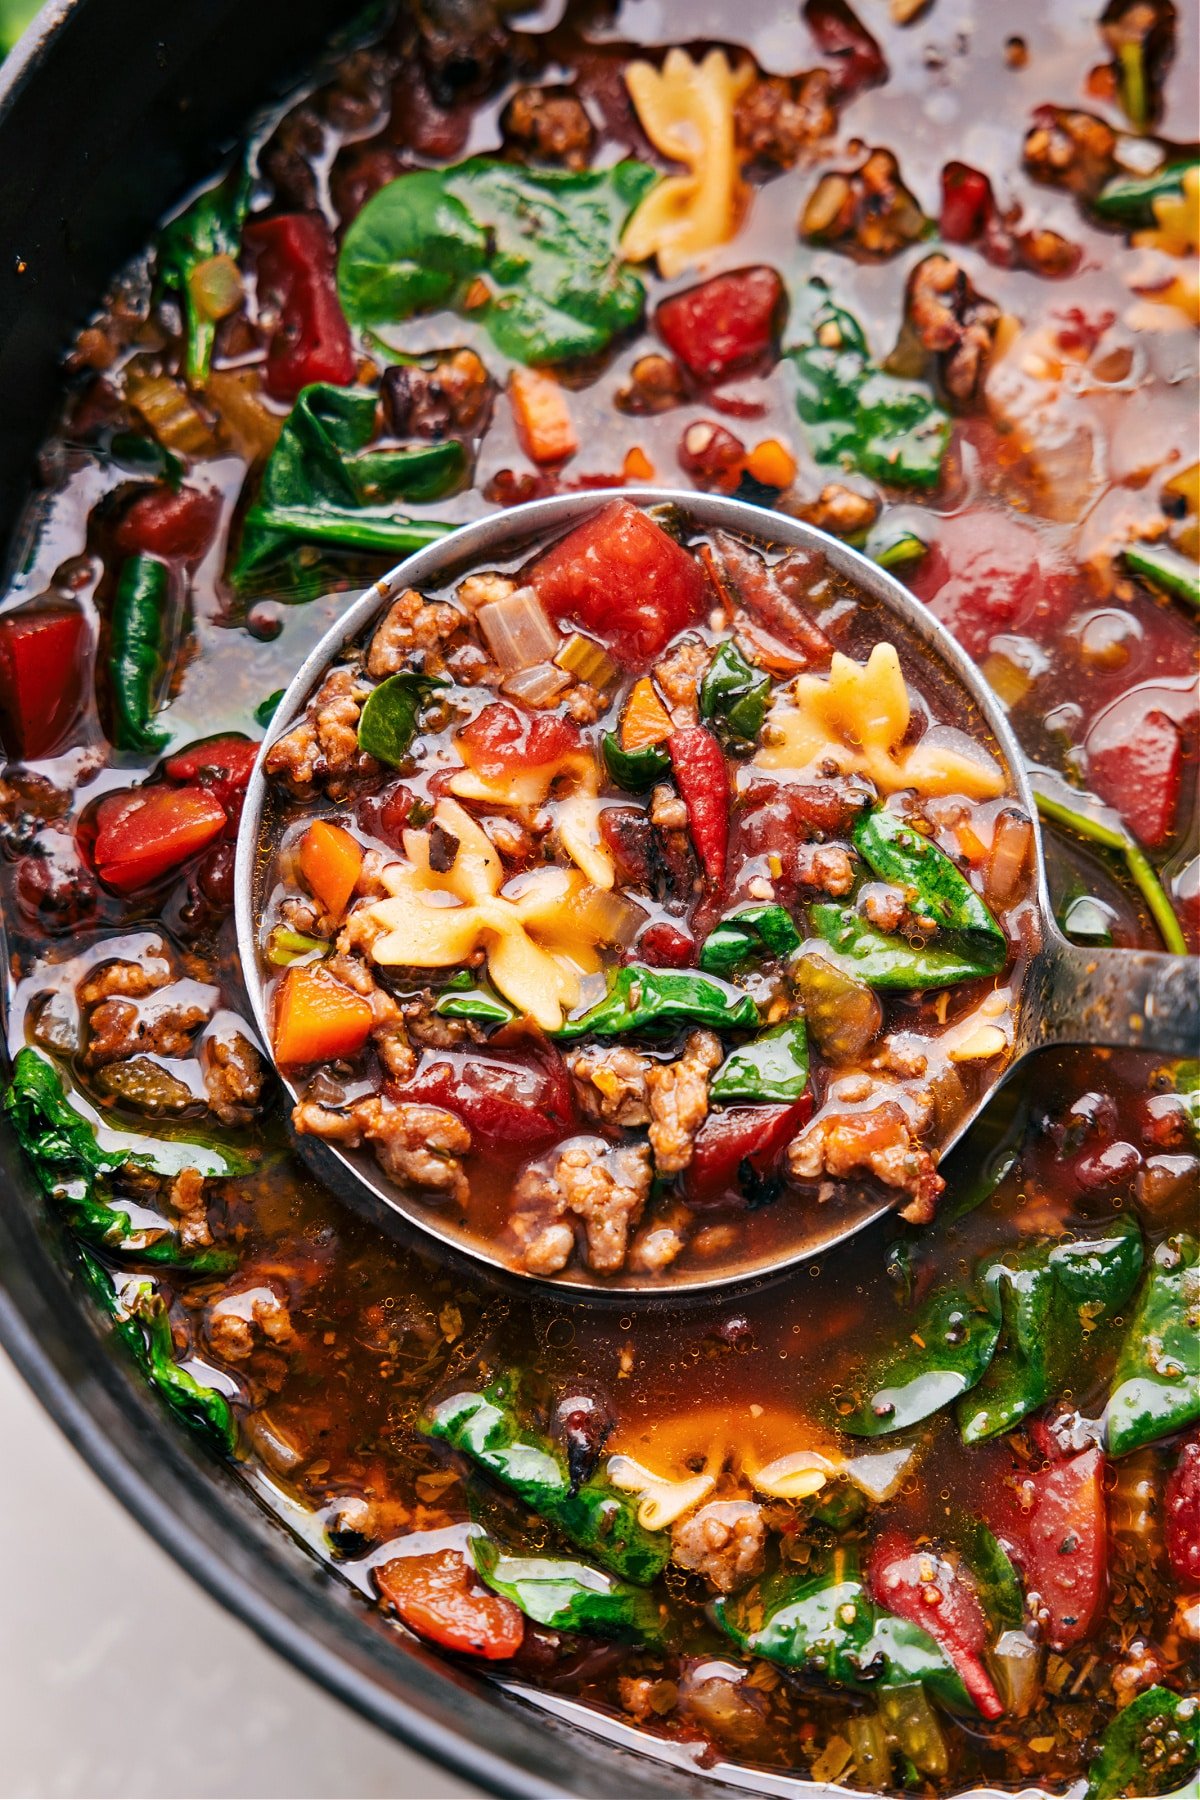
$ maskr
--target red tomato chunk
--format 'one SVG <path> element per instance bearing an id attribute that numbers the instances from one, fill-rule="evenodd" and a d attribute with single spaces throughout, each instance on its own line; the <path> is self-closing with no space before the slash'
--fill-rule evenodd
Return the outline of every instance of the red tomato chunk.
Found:
<path id="1" fill-rule="evenodd" d="M 687 807 L 690 833 L 698 857 L 707 877 L 715 884 L 722 880 L 726 866 L 729 814 L 729 786 L 724 754 L 716 738 L 705 727 L 696 726 L 674 731 L 668 741 L 668 749 L 679 792 Z"/>
<path id="2" fill-rule="evenodd" d="M 661 302 L 655 314 L 656 329 L 678 361 L 699 381 L 715 382 L 732 372 L 773 359 L 778 330 L 784 312 L 785 294 L 781 278 L 773 268 L 759 266 L 723 274 Z"/>
<path id="3" fill-rule="evenodd" d="M 548 613 L 558 619 L 569 619 L 600 635 L 617 659 L 630 667 L 658 654 L 670 639 L 696 616 L 705 600 L 705 579 L 693 558 L 660 527 L 628 501 L 614 501 L 574 530 L 536 563 L 529 578 Z"/>
<path id="4" fill-rule="evenodd" d="M 963 1681 L 969 1695 L 983 1717 L 992 1720 L 1002 1715 L 1004 1707 L 982 1660 L 989 1634 L 983 1607 L 967 1576 L 953 1563 L 913 1544 L 898 1530 L 883 1533 L 874 1547 L 868 1569 L 868 1585 L 872 1598 L 888 1611 L 926 1631 L 946 1654 Z"/>
<path id="5" fill-rule="evenodd" d="M 684 1182 L 688 1203 L 704 1207 L 727 1205 L 744 1206 L 747 1202 L 744 1164 L 752 1177 L 768 1180 L 786 1147 L 812 1114 L 812 1096 L 808 1092 L 791 1104 L 736 1107 L 708 1116 L 697 1134 L 693 1158 Z"/>
<path id="6" fill-rule="evenodd" d="M 1175 828 L 1182 781 L 1183 748 L 1181 734 L 1175 722 L 1155 704 L 1154 688 L 1141 693 L 1136 689 L 1108 708 L 1094 723 L 1086 741 L 1089 781 L 1095 792 L 1118 812 L 1130 830 L 1146 848 L 1158 848 L 1169 839 Z"/>
<path id="7" fill-rule="evenodd" d="M 470 1130 L 475 1151 L 528 1151 L 548 1144 L 570 1132 L 576 1123 L 574 1103 L 566 1070 L 554 1051 L 532 1055 L 443 1051 L 431 1052 L 414 1077 L 395 1090 L 399 1099 L 439 1106 L 455 1114 Z"/>
<path id="8" fill-rule="evenodd" d="M 312 214 L 290 214 L 255 222 L 246 229 L 243 240 L 256 256 L 260 299 L 269 298 L 278 308 L 279 320 L 268 349 L 265 382 L 269 395 L 290 401 L 308 384 L 322 381 L 344 386 L 353 380 L 356 366 L 349 329 L 336 292 L 334 242 L 323 220 Z"/>
<path id="9" fill-rule="evenodd" d="M 518 771 L 541 767 L 554 762 L 579 746 L 578 730 L 568 718 L 542 713 L 531 715 L 505 702 L 496 702 L 487 706 L 465 727 L 460 736 L 460 746 L 471 766 L 483 779 L 496 779 Z"/>
<path id="10" fill-rule="evenodd" d="M 911 587 L 973 657 L 985 656 L 994 635 L 1044 630 L 1065 603 L 1067 583 L 1034 529 L 993 511 L 964 512 L 939 522 L 937 540 L 912 576 Z"/>
<path id="11" fill-rule="evenodd" d="M 1039 1470 L 1012 1475 L 985 1503 L 993 1530 L 1009 1548 L 1030 1593 L 1037 1596 L 1037 1616 L 1049 1644 L 1060 1651 L 1085 1640 L 1097 1627 L 1107 1594 L 1107 1524 L 1104 1485 L 1105 1458 L 1101 1450 L 1093 1448 Z"/>
<path id="12" fill-rule="evenodd" d="M 1168 1480 L 1165 1499 L 1165 1533 L 1168 1558 L 1175 1578 L 1181 1588 L 1193 1589 L 1200 1585 L 1200 1435 L 1193 1435 L 1181 1448 L 1176 1466 Z"/>
<path id="13" fill-rule="evenodd" d="M 155 486 L 136 497 L 123 515 L 114 533 L 115 547 L 125 556 L 143 553 L 198 562 L 210 546 L 220 517 L 221 499 L 218 493 L 185 486 L 174 492 L 165 487 Z"/>
<path id="14" fill-rule="evenodd" d="M 150 787 L 108 795 L 100 804 L 96 817 L 97 831 L 93 855 L 97 873 L 106 885 L 121 893 L 133 893 L 149 887 L 199 853 L 227 828 L 227 812 L 213 793 L 196 785 L 179 788 Z"/>
<path id="15" fill-rule="evenodd" d="M 463 1554 L 454 1548 L 432 1553 L 396 1558 L 375 1570 L 380 1591 L 410 1630 L 448 1650 L 492 1660 L 508 1659 L 520 1648 L 524 1635 L 524 1617 L 511 1602 L 484 1589 Z"/>
<path id="16" fill-rule="evenodd" d="M 230 734 L 203 740 L 168 758 L 165 765 L 165 774 L 170 781 L 181 784 L 195 784 L 212 791 L 235 823 L 240 813 L 242 799 L 260 746 L 257 741 Z"/>
<path id="17" fill-rule="evenodd" d="M 88 627 L 82 612 L 70 607 L 28 607 L 8 614 L 0 621 L 0 719 L 6 748 L 14 755 L 32 759 L 55 750 L 81 706 Z"/>

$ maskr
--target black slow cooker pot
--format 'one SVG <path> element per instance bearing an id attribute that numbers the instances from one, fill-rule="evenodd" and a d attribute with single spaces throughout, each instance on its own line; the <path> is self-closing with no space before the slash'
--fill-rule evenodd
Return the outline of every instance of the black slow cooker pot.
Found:
<path id="1" fill-rule="evenodd" d="M 157 1410 L 129 1364 L 111 1349 L 68 1270 L 28 1169 L 9 1130 L 0 1130 L 0 1340 L 66 1434 L 110 1488 L 179 1562 L 261 1636 L 324 1686 L 396 1736 L 498 1795 L 608 1797 L 734 1794 L 733 1787 L 638 1755 L 487 1681 L 477 1680 L 403 1639 L 260 1506 L 233 1470 L 207 1458 Z M 0 538 L 9 539 L 56 404 L 59 354 L 120 263 L 143 243 L 163 210 L 211 167 L 260 103 L 283 93 L 352 10 L 327 0 L 52 0 L 0 71 Z"/>

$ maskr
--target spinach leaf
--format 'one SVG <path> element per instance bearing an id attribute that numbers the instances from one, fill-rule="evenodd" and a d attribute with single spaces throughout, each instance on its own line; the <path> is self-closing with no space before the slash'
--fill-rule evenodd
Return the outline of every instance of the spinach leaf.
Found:
<path id="1" fill-rule="evenodd" d="M 952 424 L 923 385 L 888 375 L 872 362 L 862 330 L 850 314 L 827 301 L 812 317 L 810 341 L 789 352 L 797 375 L 797 411 L 806 428 L 814 457 L 818 463 L 840 463 L 889 485 L 929 488 L 937 486 Z"/>
<path id="2" fill-rule="evenodd" d="M 573 1542 L 618 1575 L 645 1587 L 654 1581 L 669 1560 L 670 1538 L 665 1531 L 648 1531 L 637 1522 L 638 1499 L 614 1487 L 600 1471 L 576 1486 L 559 1451 L 522 1423 L 515 1406 L 516 1384 L 508 1377 L 482 1391 L 456 1393 L 433 1409 L 420 1429 L 460 1451 Z"/>
<path id="3" fill-rule="evenodd" d="M 590 1034 L 605 1037 L 637 1031 L 671 1029 L 684 1024 L 704 1025 L 716 1030 L 755 1028 L 759 1012 L 751 996 L 716 978 L 685 971 L 663 970 L 635 964 L 620 968 L 610 975 L 607 995 L 583 1015 L 567 1021 L 555 1036 L 568 1040 Z"/>
<path id="4" fill-rule="evenodd" d="M 436 691 L 449 685 L 445 680 L 408 671 L 402 671 L 385 679 L 369 695 L 361 710 L 357 738 L 359 749 L 383 763 L 396 767 L 404 763 L 418 729 L 422 709 Z"/>
<path id="5" fill-rule="evenodd" d="M 859 853 L 878 877 L 908 891 L 910 911 L 961 942 L 959 947 L 999 970 L 1007 959 L 1007 944 L 1003 931 L 979 895 L 953 863 L 934 843 L 889 810 L 878 808 L 862 816 L 854 826 L 853 841 Z"/>
<path id="6" fill-rule="evenodd" d="M 790 915 L 781 905 L 761 904 L 740 909 L 720 922 L 706 938 L 700 953 L 699 966 L 705 972 L 727 978 L 744 963 L 764 956 L 787 957 L 800 947 L 801 940 Z"/>
<path id="7" fill-rule="evenodd" d="M 184 472 L 184 464 L 154 438 L 135 431 L 124 430 L 113 433 L 108 441 L 108 454 L 117 466 L 141 476 L 163 481 L 174 492 L 178 492 Z"/>
<path id="8" fill-rule="evenodd" d="M 1189 1059 L 1180 1062 L 1175 1066 L 1173 1080 L 1175 1091 L 1184 1100 L 1193 1139 L 1200 1145 L 1200 1060 Z"/>
<path id="9" fill-rule="evenodd" d="M 999 1541 L 981 1518 L 973 1524 L 967 1547 L 969 1560 L 981 1601 L 994 1633 L 1000 1634 L 1007 1630 L 1020 1630 L 1024 1620 L 1024 1603 L 1022 1587 L 1014 1566 Z"/>
<path id="10" fill-rule="evenodd" d="M 483 279 L 489 297 L 470 314 L 484 325 L 502 353 L 518 363 L 537 364 L 596 354 L 641 317 L 645 285 L 619 258 L 619 237 L 628 215 L 660 177 L 650 166 L 629 159 L 606 169 L 577 172 L 531 168 L 482 156 L 442 171 L 422 170 L 400 175 L 368 201 L 346 232 L 338 265 L 339 295 L 350 324 L 375 335 L 429 308 L 461 304 L 473 282 Z"/>
<path id="11" fill-rule="evenodd" d="M 478 1534 L 470 1539 L 470 1551 L 477 1570 L 485 1584 L 517 1606 L 526 1616 L 549 1628 L 650 1646 L 663 1642 L 664 1607 L 646 1590 L 583 1563 L 558 1557 L 517 1557 L 504 1554 L 492 1540 Z"/>
<path id="12" fill-rule="evenodd" d="M 1159 1685 L 1142 1691 L 1104 1727 L 1099 1750 L 1090 1767 L 1084 1800 L 1117 1800 L 1131 1792 L 1141 1797 L 1184 1791 L 1183 1786 L 1200 1762 L 1200 1697 L 1179 1695 Z"/>
<path id="13" fill-rule="evenodd" d="M 805 1023 L 802 1017 L 774 1026 L 746 1045 L 731 1052 L 714 1077 L 710 1091 L 713 1101 L 791 1102 L 797 1100 L 806 1088 L 808 1080 L 808 1056 Z"/>
<path id="14" fill-rule="evenodd" d="M 261 728 L 266 729 L 270 724 L 287 689 L 280 688 L 269 695 L 254 708 L 253 715 L 255 721 Z"/>
<path id="15" fill-rule="evenodd" d="M 1200 158 L 1193 155 L 1167 164 L 1150 175 L 1141 177 L 1115 176 L 1102 188 L 1093 203 L 1096 211 L 1105 219 L 1129 225 L 1154 225 L 1153 200 L 1179 195 L 1183 190 L 1183 175 L 1200 162 Z"/>
<path id="16" fill-rule="evenodd" d="M 216 1248 L 190 1250 L 184 1247 L 177 1232 L 167 1227 L 134 1227 L 128 1213 L 110 1205 L 97 1187 L 132 1158 L 129 1150 L 106 1150 L 99 1145 L 93 1126 L 69 1103 L 58 1070 L 34 1049 L 24 1046 L 14 1061 L 12 1079 L 4 1097 L 4 1110 L 44 1192 L 58 1204 L 73 1232 L 92 1247 L 146 1264 L 184 1269 L 197 1274 L 224 1273 L 237 1265 L 237 1252 Z"/>
<path id="17" fill-rule="evenodd" d="M 487 984 L 474 982 L 469 978 L 454 991 L 454 984 L 447 984 L 449 991 L 444 992 L 434 1005 L 433 1012 L 442 1017 L 464 1019 L 486 1025 L 506 1024 L 517 1016 L 515 1009 L 505 1001 Z"/>
<path id="18" fill-rule="evenodd" d="M 920 1422 L 978 1384 L 990 1363 L 1000 1336 L 1000 1315 L 981 1306 L 972 1289 L 955 1285 L 936 1289 L 913 1320 L 906 1338 L 870 1367 L 862 1385 L 863 1398 L 855 1411 L 846 1418 L 838 1418 L 838 1426 L 853 1436 L 874 1438 Z"/>
<path id="19" fill-rule="evenodd" d="M 1200 1256 L 1195 1239 L 1178 1235 L 1158 1246 L 1120 1353 L 1106 1413 L 1108 1446 L 1112 1456 L 1121 1456 L 1200 1421 Z"/>
<path id="20" fill-rule="evenodd" d="M 445 535 L 453 528 L 436 520 L 407 518 L 390 504 L 397 499 L 421 502 L 437 498 L 459 482 L 466 466 L 462 443 L 455 438 L 411 449 L 368 450 L 375 433 L 376 395 L 368 390 L 315 383 L 302 390 L 265 465 L 257 498 L 247 513 L 230 579 L 240 595 L 248 595 L 269 586 L 273 597 L 294 600 L 310 599 L 322 586 L 313 551 L 319 548 L 366 555 L 404 556 Z"/>
<path id="21" fill-rule="evenodd" d="M 615 784 L 629 792 L 643 792 L 667 776 L 671 767 L 670 756 L 663 745 L 651 744 L 633 751 L 623 749 L 617 732 L 606 732 L 602 739 L 602 750 L 608 773 Z"/>
<path id="22" fill-rule="evenodd" d="M 958 1401 L 958 1419 L 963 1442 L 969 1444 L 986 1439 L 1010 1428 L 1051 1397 L 1061 1367 L 1052 1373 L 1053 1351 L 1062 1344 L 1064 1335 L 1056 1311 L 1060 1295 L 1049 1267 L 1036 1261 L 1024 1266 L 995 1263 L 987 1271 L 982 1282 L 1001 1321 L 1001 1345 L 976 1389 Z"/>
<path id="23" fill-rule="evenodd" d="M 201 264 L 221 254 L 236 258 L 249 205 L 253 182 L 248 160 L 243 160 L 216 186 L 200 194 L 183 213 L 168 223 L 159 235 L 156 263 L 157 279 L 162 286 L 177 293 L 182 301 L 186 328 L 185 373 L 190 386 L 203 386 L 209 374 L 217 323 L 197 307 L 190 277 Z"/>
<path id="24" fill-rule="evenodd" d="M 915 948 L 902 937 L 877 932 L 862 916 L 830 902 L 811 906 L 810 917 L 814 928 L 853 974 L 873 988 L 919 991 L 952 985 L 996 972 L 994 962 L 989 956 L 982 958 L 932 943 Z"/>
<path id="25" fill-rule="evenodd" d="M 201 1433 L 221 1452 L 232 1454 L 237 1442 L 237 1427 L 229 1403 L 220 1392 L 203 1384 L 177 1363 L 167 1305 L 151 1279 L 139 1278 L 125 1283 L 120 1294 L 108 1269 L 85 1250 L 80 1253 L 82 1273 L 96 1301 L 114 1322 L 114 1333 L 128 1351 L 144 1377 L 166 1403 L 191 1428 Z"/>
<path id="26" fill-rule="evenodd" d="M 700 683 L 699 700 L 701 717 L 712 723 L 721 739 L 734 748 L 747 748 L 756 743 L 764 721 L 771 689 L 770 678 L 748 662 L 735 641 L 731 638 L 721 642 Z"/>
<path id="27" fill-rule="evenodd" d="M 114 744 L 119 749 L 150 753 L 165 748 L 171 733 L 155 722 L 156 703 L 167 659 L 171 579 L 167 564 L 154 555 L 136 554 L 123 563 L 114 596 L 110 625 L 108 665 Z"/>
<path id="28" fill-rule="evenodd" d="M 872 1691 L 921 1683 L 948 1704 L 965 1711 L 971 1706 L 960 1677 L 933 1639 L 919 1627 L 874 1607 L 850 1559 L 840 1556 L 830 1570 L 814 1578 L 800 1578 L 782 1568 L 739 1596 L 719 1599 L 712 1608 L 715 1622 L 746 1652 L 788 1668 L 801 1670 L 859 1691 Z"/>

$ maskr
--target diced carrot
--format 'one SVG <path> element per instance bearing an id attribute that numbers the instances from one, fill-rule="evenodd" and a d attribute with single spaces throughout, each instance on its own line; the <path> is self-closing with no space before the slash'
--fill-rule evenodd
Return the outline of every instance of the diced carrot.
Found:
<path id="1" fill-rule="evenodd" d="M 973 866 L 979 866 L 989 855 L 988 849 L 969 822 L 961 821 L 955 827 L 955 835 L 962 853 Z"/>
<path id="2" fill-rule="evenodd" d="M 363 857 L 362 849 L 347 830 L 327 820 L 318 819 L 307 830 L 299 848 L 300 871 L 309 890 L 329 914 L 339 916 L 344 912 L 361 872 Z"/>
<path id="3" fill-rule="evenodd" d="M 656 473 L 654 465 L 641 447 L 634 445 L 625 455 L 622 473 L 625 480 L 631 482 L 650 481 L 654 479 Z"/>
<path id="4" fill-rule="evenodd" d="M 782 489 L 790 486 L 795 480 L 797 473 L 796 459 L 786 445 L 775 439 L 766 439 L 757 444 L 750 452 L 745 463 L 746 472 L 756 481 L 765 486 Z"/>
<path id="5" fill-rule="evenodd" d="M 373 1015 L 368 1001 L 344 985 L 319 964 L 290 968 L 281 983 L 276 1004 L 274 1033 L 276 1059 L 285 1066 L 304 1065 L 350 1056 L 362 1047 L 372 1027 Z"/>
<path id="6" fill-rule="evenodd" d="M 549 376 L 531 369 L 517 368 L 512 371 L 509 381 L 509 396 L 519 441 L 526 455 L 539 466 L 564 462 L 576 452 L 578 442 L 564 391 L 558 382 Z"/>
<path id="7" fill-rule="evenodd" d="M 674 729 L 672 722 L 656 692 L 649 677 L 644 677 L 636 682 L 630 693 L 620 724 L 620 742 L 623 750 L 631 752 L 666 741 Z"/>

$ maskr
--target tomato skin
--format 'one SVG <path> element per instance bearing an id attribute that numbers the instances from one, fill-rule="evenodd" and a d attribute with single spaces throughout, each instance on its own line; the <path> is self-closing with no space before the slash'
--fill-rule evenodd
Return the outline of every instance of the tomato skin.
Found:
<path id="1" fill-rule="evenodd" d="M 687 808 L 690 833 L 699 860 L 709 881 L 717 885 L 724 876 L 727 857 L 729 825 L 729 780 L 723 751 L 715 736 L 701 725 L 674 731 L 666 743 L 677 785 Z"/>
<path id="2" fill-rule="evenodd" d="M 84 671 L 89 634 L 84 614 L 74 607 L 33 606 L 18 609 L 0 618 L 0 723 L 5 744 L 12 755 L 32 760 L 48 754 L 57 747 L 78 713 L 82 700 Z"/>
<path id="3" fill-rule="evenodd" d="M 626 666 L 635 666 L 658 654 L 669 640 L 698 614 L 705 602 L 705 580 L 693 558 L 652 520 L 627 500 L 611 501 L 541 557 L 528 577 L 551 618 L 572 620 L 600 636 L 613 656 Z"/>
<path id="4" fill-rule="evenodd" d="M 648 925 L 636 942 L 637 959 L 656 967 L 682 968 L 694 966 L 697 946 L 694 939 L 687 933 L 663 920 Z"/>
<path id="5" fill-rule="evenodd" d="M 214 794 L 198 785 L 173 788 L 150 786 L 105 796 L 95 814 L 96 835 L 92 854 L 97 874 L 105 885 L 124 895 L 150 887 L 203 850 L 227 829 L 227 813 Z"/>
<path id="6" fill-rule="evenodd" d="M 200 741 L 169 757 L 163 768 L 169 781 L 187 785 L 197 785 L 211 791 L 224 807 L 231 823 L 235 825 L 240 814 L 243 796 L 260 746 L 259 742 L 233 734 L 224 734 Z"/>
<path id="7" fill-rule="evenodd" d="M 748 1163 L 751 1175 L 765 1181 L 770 1177 L 787 1145 L 811 1116 L 814 1101 L 808 1092 L 790 1104 L 736 1106 L 708 1116 L 697 1133 L 692 1161 L 685 1176 L 685 1199 L 697 1207 L 746 1206 L 748 1198 L 741 1185 L 742 1164 Z"/>
<path id="8" fill-rule="evenodd" d="M 1200 1432 L 1183 1443 L 1175 1467 L 1167 1481 L 1164 1507 L 1166 1548 L 1171 1570 L 1180 1588 L 1190 1590 L 1200 1586 Z"/>
<path id="9" fill-rule="evenodd" d="M 304 213 L 282 215 L 250 224 L 243 233 L 245 245 L 256 255 L 260 296 L 270 295 L 279 308 L 279 323 L 267 351 L 265 390 L 276 399 L 294 400 L 302 388 L 317 381 L 346 386 L 353 380 L 356 366 L 349 329 L 337 295 L 335 275 L 335 247 L 327 226 L 317 215 Z"/>
<path id="10" fill-rule="evenodd" d="M 1133 689 L 1094 719 L 1085 743 L 1088 759 L 1088 779 L 1095 792 L 1119 813 L 1125 824 L 1145 847 L 1155 849 L 1167 841 L 1174 832 L 1182 783 L 1183 746 L 1180 728 L 1156 703 L 1152 683 L 1144 690 Z"/>
<path id="11" fill-rule="evenodd" d="M 540 713 L 530 714 L 507 702 L 494 702 L 485 707 L 461 732 L 459 740 L 464 755 L 476 772 L 485 779 L 497 779 L 507 775 L 556 762 L 564 755 L 579 747 L 579 733 L 572 721 L 553 714 Z"/>
<path id="12" fill-rule="evenodd" d="M 940 218 L 940 233 L 947 242 L 964 244 L 972 242 L 983 230 L 995 209 L 991 185 L 987 177 L 963 162 L 951 161 L 944 166 L 941 177 L 942 199 Z"/>
<path id="13" fill-rule="evenodd" d="M 490 1660 L 506 1660 L 514 1655 L 524 1639 L 525 1620 L 518 1608 L 505 1598 L 483 1589 L 463 1554 L 454 1548 L 431 1553 L 398 1558 L 376 1568 L 375 1575 L 381 1592 L 410 1630 L 445 1649 Z"/>
<path id="14" fill-rule="evenodd" d="M 775 269 L 760 265 L 722 274 L 662 301 L 655 312 L 655 327 L 674 356 L 698 381 L 715 382 L 731 372 L 771 360 L 787 300 L 782 282 Z"/>
<path id="15" fill-rule="evenodd" d="M 806 0 L 803 10 L 804 20 L 818 47 L 824 55 L 833 59 L 832 75 L 837 98 L 845 100 L 865 88 L 886 80 L 890 70 L 877 42 L 861 24 L 845 0 Z"/>
<path id="16" fill-rule="evenodd" d="M 160 485 L 147 489 L 135 498 L 125 512 L 114 532 L 114 543 L 121 555 L 152 554 L 166 559 L 179 557 L 190 562 L 198 562 L 210 546 L 220 515 L 220 496 L 214 492 L 183 486 L 176 492 Z"/>
<path id="17" fill-rule="evenodd" d="M 1034 528 L 990 509 L 974 509 L 939 521 L 937 539 L 912 575 L 910 585 L 972 657 L 983 657 L 995 635 L 1042 627 L 1056 616 L 1068 598 L 1065 578 Z"/>
<path id="18" fill-rule="evenodd" d="M 577 1122 L 570 1080 L 558 1054 L 548 1047 L 533 1053 L 430 1051 L 413 1077 L 389 1089 L 397 1099 L 439 1106 L 455 1114 L 470 1129 L 474 1149 L 492 1153 L 527 1152 L 545 1146 L 573 1130 Z"/>
<path id="19" fill-rule="evenodd" d="M 1013 1473 L 985 1500 L 985 1510 L 995 1534 L 1008 1546 L 1030 1593 L 1038 1595 L 1038 1618 L 1049 1646 L 1060 1651 L 1087 1639 L 1098 1625 L 1107 1596 L 1107 1520 L 1104 1487 L 1105 1457 L 1097 1446 L 1038 1470 Z"/>
<path id="20" fill-rule="evenodd" d="M 872 1598 L 888 1611 L 926 1631 L 945 1653 L 961 1677 L 969 1695 L 984 1719 L 1001 1717 L 1004 1707 L 982 1659 L 989 1637 L 986 1616 L 974 1587 L 956 1565 L 928 1550 L 920 1549 L 898 1529 L 884 1531 L 875 1543 L 868 1566 L 867 1585 Z"/>

